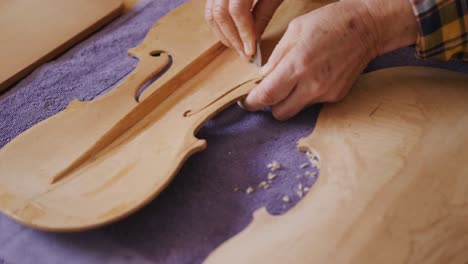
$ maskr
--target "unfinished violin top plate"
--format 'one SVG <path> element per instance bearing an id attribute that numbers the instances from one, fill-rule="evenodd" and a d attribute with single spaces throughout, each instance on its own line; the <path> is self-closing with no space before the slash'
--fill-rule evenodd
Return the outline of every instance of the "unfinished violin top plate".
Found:
<path id="1" fill-rule="evenodd" d="M 131 214 L 155 198 L 166 186 L 189 156 L 206 148 L 206 142 L 195 137 L 197 130 L 211 117 L 249 92 L 259 80 L 257 66 L 243 60 L 231 50 L 224 48 L 210 32 L 203 19 L 205 0 L 193 0 L 179 7 L 159 21 L 150 31 L 142 43 L 128 52 L 139 60 L 139 64 L 122 84 L 106 95 L 90 102 L 73 101 L 64 111 L 34 126 L 7 144 L 0 152 L 0 210 L 6 215 L 27 226 L 48 231 L 80 231 L 104 225 Z M 273 19 L 262 40 L 262 49 L 267 57 L 285 30 L 290 20 L 324 4 L 305 0 L 295 1 L 284 2 Z M 138 89 L 155 75 L 162 71 L 166 72 L 147 88 L 139 98 L 135 100 Z"/>

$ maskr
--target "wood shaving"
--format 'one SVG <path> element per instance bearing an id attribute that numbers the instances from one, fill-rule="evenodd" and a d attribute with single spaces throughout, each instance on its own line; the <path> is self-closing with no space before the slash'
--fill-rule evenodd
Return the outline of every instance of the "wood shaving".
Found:
<path id="1" fill-rule="evenodd" d="M 300 192 L 303 188 L 303 186 L 300 182 L 298 185 L 298 190 L 300 190 Z"/>
<path id="2" fill-rule="evenodd" d="M 272 162 L 267 165 L 267 166 L 271 171 L 275 171 L 281 169 L 281 166 L 279 162 L 277 161 L 272 161 Z"/>
<path id="3" fill-rule="evenodd" d="M 313 159 L 317 159 L 318 160 L 317 154 L 316 156 L 315 153 L 311 152 L 306 152 L 307 157 L 311 160 Z"/>
<path id="4" fill-rule="evenodd" d="M 302 190 L 306 193 L 311 189 L 307 187 L 306 187 Z"/>
<path id="5" fill-rule="evenodd" d="M 298 178 L 298 179 L 303 177 L 301 176 L 303 175 L 298 174 L 297 176 L 296 174 L 296 178 Z"/>
<path id="6" fill-rule="evenodd" d="M 246 194 L 250 194 L 254 191 L 253 187 L 249 186 L 246 190 L 245 192 Z"/>
<path id="7" fill-rule="evenodd" d="M 299 166 L 301 169 L 302 169 L 306 168 L 309 164 L 310 163 L 304 163 Z"/>
<path id="8" fill-rule="evenodd" d="M 306 171 L 305 174 L 305 176 L 311 177 L 312 178 L 316 176 L 318 174 L 316 172 Z"/>
<path id="9" fill-rule="evenodd" d="M 312 162 L 311 163 L 313 167 L 319 169 L 320 167 L 319 161 L 314 159 L 310 161 Z"/>
<path id="10" fill-rule="evenodd" d="M 318 156 L 314 153 L 310 152 L 307 152 L 306 154 L 308 158 L 309 159 L 312 166 L 312 167 L 317 168 L 319 168 L 320 167 L 319 160 Z"/>
<path id="11" fill-rule="evenodd" d="M 267 175 L 268 180 L 273 180 L 278 176 L 275 174 L 270 172 L 269 174 L 268 172 L 268 177 Z"/>
<path id="12" fill-rule="evenodd" d="M 303 192 L 304 191 L 300 190 L 298 192 L 297 190 L 297 194 L 301 199 L 303 196 Z"/>
<path id="13" fill-rule="evenodd" d="M 267 185 L 267 182 L 265 181 L 263 181 L 259 183 L 258 187 L 263 187 Z"/>
<path id="14" fill-rule="evenodd" d="M 240 188 L 236 187 L 232 190 L 235 192 L 239 191 L 239 189 Z"/>
<path id="15" fill-rule="evenodd" d="M 289 196 L 283 196 L 282 199 L 282 201 L 286 203 L 290 202 L 290 200 Z"/>

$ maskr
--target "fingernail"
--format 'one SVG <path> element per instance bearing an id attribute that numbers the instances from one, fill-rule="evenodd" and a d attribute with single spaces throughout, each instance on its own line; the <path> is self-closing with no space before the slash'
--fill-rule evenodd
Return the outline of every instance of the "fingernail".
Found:
<path id="1" fill-rule="evenodd" d="M 259 70 L 260 75 L 264 76 L 264 74 L 265 76 L 267 72 L 266 65 L 264 66 L 262 66 Z"/>
<path id="2" fill-rule="evenodd" d="M 244 49 L 247 56 L 252 56 L 253 51 L 250 46 L 247 42 L 244 42 Z"/>
<path id="3" fill-rule="evenodd" d="M 245 110 L 246 109 L 242 101 L 237 101 L 238 106 L 243 109 Z"/>

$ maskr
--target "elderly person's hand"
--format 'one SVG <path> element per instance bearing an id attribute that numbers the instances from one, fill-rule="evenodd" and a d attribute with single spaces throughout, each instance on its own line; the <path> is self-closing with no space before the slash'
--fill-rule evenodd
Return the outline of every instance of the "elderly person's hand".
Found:
<path id="1" fill-rule="evenodd" d="M 262 34 L 276 10 L 284 0 L 258 0 L 253 8 L 254 0 L 207 0 L 205 12 L 205 17 L 213 32 L 226 46 L 236 49 L 240 55 L 250 60 L 256 51 L 256 41 Z"/>
<path id="2" fill-rule="evenodd" d="M 418 34 L 417 23 L 408 0 L 343 0 L 338 2 L 328 5 L 297 18 L 291 22 L 284 36 L 274 50 L 268 62 L 261 70 L 261 74 L 265 76 L 264 80 L 250 93 L 243 103 L 246 109 L 252 111 L 260 110 L 267 106 L 271 106 L 273 115 L 277 120 L 285 120 L 295 115 L 305 107 L 312 104 L 322 102 L 335 102 L 343 98 L 362 72 L 370 60 L 379 55 L 394 49 L 415 43 Z M 236 26 L 242 24 L 226 14 L 237 9 L 231 6 L 240 6 L 244 7 L 236 15 L 242 13 L 247 17 L 247 5 L 251 5 L 252 1 L 240 0 L 233 4 L 229 0 L 219 1 L 231 7 L 225 13 L 213 11 L 222 10 L 217 0 L 210 0 L 208 4 L 208 10 L 212 10 L 215 19 L 211 23 L 215 31 L 223 41 L 237 49 L 241 42 L 238 37 L 250 39 L 252 32 L 247 30 L 251 26 L 252 20 L 246 20 L 247 26 Z M 262 4 L 272 3 L 270 10 L 277 9 L 278 1 L 267 1 Z M 268 13 L 267 18 L 271 17 L 272 13 Z"/>

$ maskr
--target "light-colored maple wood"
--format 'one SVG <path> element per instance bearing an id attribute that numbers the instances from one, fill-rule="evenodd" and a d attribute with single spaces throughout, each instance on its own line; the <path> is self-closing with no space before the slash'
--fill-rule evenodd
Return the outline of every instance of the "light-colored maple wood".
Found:
<path id="1" fill-rule="evenodd" d="M 393 69 L 386 69 L 364 75 L 343 102 L 325 106 L 320 113 L 316 128 L 312 135 L 300 141 L 299 148 L 304 151 L 314 151 L 320 155 L 320 177 L 307 196 L 294 208 L 282 216 L 272 217 L 263 209 L 256 212 L 252 223 L 242 232 L 221 246 L 208 259 L 206 263 L 364 263 L 464 264 L 468 262 L 468 168 L 466 164 L 468 157 L 468 75 L 437 69 L 405 67 Z"/>
<path id="2" fill-rule="evenodd" d="M 0 90 L 5 89 L 29 73 L 41 64 L 55 57 L 113 19 L 123 11 L 123 5 L 121 0 L 75 0 L 71 1 L 55 0 L 1 0 L 0 5 Z"/>
<path id="3" fill-rule="evenodd" d="M 207 142 L 195 138 L 195 134 L 202 124 L 222 109 L 248 93 L 259 78 L 255 65 L 243 60 L 231 50 L 227 49 L 212 35 L 203 18 L 205 0 L 194 0 L 181 6 L 156 23 L 142 43 L 130 51 L 131 55 L 139 59 L 138 67 L 120 86 L 101 98 L 85 103 L 73 101 L 66 110 L 33 127 L 13 140 L 0 151 L 0 210 L 17 221 L 34 228 L 53 231 L 78 231 L 106 224 L 126 216 L 148 203 L 165 187 L 190 155 L 205 148 Z M 307 1 L 289 0 L 281 7 L 268 29 L 262 42 L 265 56 L 269 54 L 291 19 L 324 4 Z M 136 91 L 154 75 L 168 67 L 171 58 L 172 64 L 168 71 L 148 87 L 140 97 L 139 104 L 135 99 Z"/>

